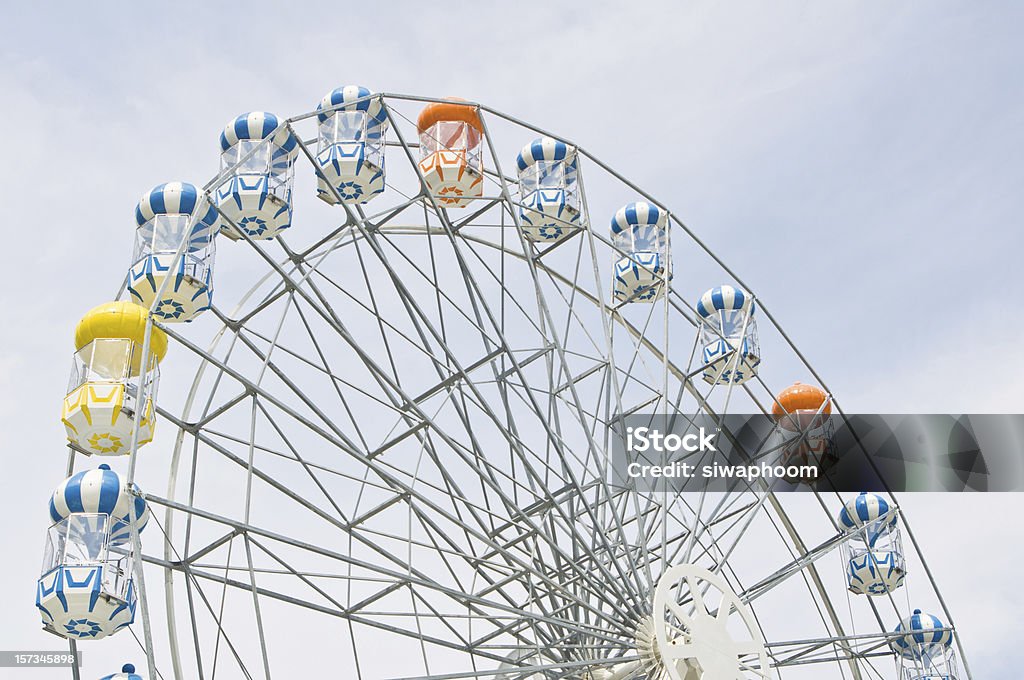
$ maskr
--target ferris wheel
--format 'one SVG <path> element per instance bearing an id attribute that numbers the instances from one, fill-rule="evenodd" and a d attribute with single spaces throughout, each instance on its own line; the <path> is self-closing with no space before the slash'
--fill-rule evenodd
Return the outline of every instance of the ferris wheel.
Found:
<path id="1" fill-rule="evenodd" d="M 349 85 L 329 92 L 312 111 L 287 119 L 257 111 L 228 122 L 220 136 L 221 170 L 203 186 L 171 181 L 145 193 L 135 210 L 135 246 L 119 300 L 93 308 L 76 327 L 74 368 L 62 415 L 71 446 L 66 475 L 51 499 L 47 551 L 35 598 L 45 630 L 70 640 L 73 649 L 128 638 L 151 678 L 292 678 L 319 668 L 327 677 L 418 678 L 726 680 L 736 678 L 970 678 L 962 648 L 913 534 L 891 495 L 776 494 L 756 480 L 734 493 L 640 493 L 608 483 L 614 423 L 630 414 L 772 413 L 781 431 L 800 435 L 793 455 L 820 459 L 829 444 L 823 418 L 840 408 L 764 305 L 671 210 L 569 140 L 464 99 L 378 94 Z M 780 377 L 771 364 L 801 371 Z"/>

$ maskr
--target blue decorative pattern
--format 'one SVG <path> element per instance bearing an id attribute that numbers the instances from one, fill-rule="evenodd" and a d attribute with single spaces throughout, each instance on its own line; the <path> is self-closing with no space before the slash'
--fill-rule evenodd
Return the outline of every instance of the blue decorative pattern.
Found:
<path id="1" fill-rule="evenodd" d="M 847 501 L 842 509 L 838 518 L 840 524 L 848 532 L 864 531 L 858 538 L 872 548 L 879 544 L 881 539 L 897 531 L 898 516 L 894 507 L 890 505 L 888 501 L 879 495 L 865 492 Z"/>
<path id="2" fill-rule="evenodd" d="M 378 97 L 372 97 L 371 91 L 365 87 L 354 85 L 349 85 L 336 88 L 323 97 L 317 108 L 317 116 L 320 123 L 326 122 L 333 114 L 335 110 L 356 111 L 363 111 L 367 113 L 367 133 L 370 134 L 370 128 L 379 128 L 387 124 L 387 113 L 382 104 L 382 100 Z"/>
<path id="3" fill-rule="evenodd" d="M 137 523 L 139 532 L 143 531 L 149 519 L 149 511 L 145 500 L 130 493 L 118 474 L 104 464 L 95 469 L 79 472 L 62 482 L 55 490 L 49 504 L 50 517 L 56 523 L 75 513 L 86 513 L 105 514 L 111 516 L 109 545 L 122 545 L 130 540 L 130 524 L 133 505 L 138 518 Z"/>
<path id="4" fill-rule="evenodd" d="M 37 581 L 36 604 L 46 628 L 66 638 L 97 639 L 110 635 L 133 623 L 137 600 L 133 581 L 129 578 L 125 586 L 123 601 L 116 593 L 108 593 L 104 586 L 104 571 L 108 566 L 93 565 L 89 566 L 58 566 L 45 574 Z"/>
<path id="5" fill-rule="evenodd" d="M 703 318 L 707 318 L 717 311 L 723 311 L 748 310 L 752 316 L 756 307 L 753 303 L 752 297 L 742 289 L 727 285 L 711 288 L 703 294 L 696 306 L 696 312 Z"/>
<path id="6" fill-rule="evenodd" d="M 226 125 L 220 136 L 221 151 L 226 151 L 242 140 L 259 140 L 268 139 L 285 153 L 290 156 L 295 154 L 297 150 L 297 141 L 286 126 L 280 120 L 276 115 L 263 111 L 254 111 L 240 115 Z"/>
<path id="7" fill-rule="evenodd" d="M 900 637 L 893 638 L 890 642 L 891 648 L 905 658 L 919 660 L 950 647 L 952 640 L 952 632 L 948 630 L 942 631 L 946 626 L 942 620 L 932 614 L 922 613 L 920 609 L 915 609 L 912 615 L 901 622 L 893 632 Z"/>
<path id="8" fill-rule="evenodd" d="M 761 361 L 757 346 L 753 343 L 752 336 L 748 336 L 741 339 L 735 338 L 739 355 L 739 360 L 733 352 L 734 346 L 727 338 L 716 338 L 702 347 L 702 361 L 705 369 L 701 377 L 710 384 L 742 384 L 754 376 Z"/>
<path id="9" fill-rule="evenodd" d="M 365 203 L 385 190 L 384 169 L 368 159 L 366 143 L 360 142 L 334 143 L 320 152 L 316 158 L 322 177 L 318 178 L 318 196 L 326 202 L 333 204 L 336 200 L 325 181 L 329 181 L 345 203 Z M 383 155 L 374 160 L 383 160 Z"/>
<path id="10" fill-rule="evenodd" d="M 665 272 L 664 261 L 661 255 L 655 252 L 638 252 L 629 257 L 621 258 L 616 262 L 614 276 L 615 285 L 614 290 L 615 299 L 619 302 L 634 301 L 650 302 L 659 297 Z M 672 280 L 672 273 L 668 272 L 668 280 Z"/>
<path id="11" fill-rule="evenodd" d="M 648 226 L 664 230 L 667 218 L 667 213 L 654 204 L 642 201 L 627 204 L 618 210 L 611 221 L 611 232 L 615 234 L 639 227 Z"/>
<path id="12" fill-rule="evenodd" d="M 541 160 L 552 161 L 566 161 L 571 167 L 575 169 L 576 157 L 576 148 L 549 137 L 540 137 L 525 146 L 517 157 L 517 166 L 520 172 Z"/>
<path id="13" fill-rule="evenodd" d="M 80 619 L 72 619 L 64 625 L 65 631 L 67 635 L 82 639 L 86 638 L 95 637 L 102 632 L 102 626 L 97 622 L 84 617 Z"/>
<path id="14" fill-rule="evenodd" d="M 135 210 L 136 226 L 143 227 L 157 215 L 165 214 L 169 215 L 180 214 L 192 215 L 199 209 L 199 216 L 192 229 L 189 241 L 189 250 L 194 251 L 205 247 L 212 238 L 217 220 L 217 213 L 215 208 L 205 200 L 201 201 L 199 193 L 195 186 L 186 182 L 171 182 L 158 185 L 142 196 Z"/>
<path id="15" fill-rule="evenodd" d="M 175 271 L 170 271 L 175 259 L 173 253 L 145 257 L 130 268 L 128 278 L 128 291 L 136 303 L 148 308 L 152 306 L 154 315 L 160 319 L 173 322 L 189 322 L 212 305 L 212 269 L 206 262 L 188 255 L 179 259 Z M 164 297 L 158 301 L 154 300 L 165 276 L 173 276 L 171 282 L 164 290 Z"/>
<path id="16" fill-rule="evenodd" d="M 244 174 L 240 173 L 233 176 L 216 189 L 216 200 L 221 211 L 241 230 L 254 239 L 269 239 L 291 226 L 292 211 L 290 182 L 276 191 L 272 187 L 271 175 L 267 174 Z M 225 220 L 220 227 L 229 236 L 234 236 L 234 227 Z"/>
<path id="17" fill-rule="evenodd" d="M 893 510 L 888 501 L 877 494 L 871 494 L 864 492 L 846 502 L 839 514 L 839 522 L 850 532 L 866 524 L 886 519 Z M 885 523 L 889 526 L 896 526 L 896 516 L 895 514 Z"/>
<path id="18" fill-rule="evenodd" d="M 567 192 L 563 189 L 538 189 L 524 197 L 524 205 L 520 209 L 520 218 L 524 231 L 532 240 L 542 242 L 555 242 L 580 226 L 581 212 L 570 205 L 567 199 Z"/>
<path id="19" fill-rule="evenodd" d="M 849 590 L 857 594 L 866 594 L 876 596 L 891 593 L 903 584 L 906 574 L 902 557 L 897 551 L 871 551 L 852 556 L 848 563 L 847 576 Z"/>

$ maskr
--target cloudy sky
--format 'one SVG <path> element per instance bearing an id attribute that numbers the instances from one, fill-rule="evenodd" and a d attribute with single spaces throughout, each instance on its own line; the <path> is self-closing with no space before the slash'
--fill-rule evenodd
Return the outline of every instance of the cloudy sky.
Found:
<path id="1" fill-rule="evenodd" d="M 213 12 L 204 2 L 143 7 L 139 4 L 74 5 L 26 4 L 8 12 L 0 53 L 7 162 L 0 170 L 5 201 L 8 275 L 2 290 L 0 430 L 9 471 L 2 478 L 11 560 L 2 567 L 13 605 L 0 623 L 6 648 L 53 648 L 56 641 L 41 633 L 30 601 L 45 528 L 44 503 L 64 473 L 63 433 L 57 418 L 76 318 L 117 289 L 109 271 L 128 264 L 134 205 L 142 191 L 171 178 L 204 182 L 215 170 L 214 140 L 222 124 L 243 110 L 266 109 L 288 115 L 310 110 L 323 94 L 339 84 L 360 83 L 378 91 L 469 97 L 571 138 L 663 201 L 755 288 L 849 412 L 1021 412 L 1024 407 L 1020 263 L 1024 132 L 1024 85 L 1019 35 L 1024 6 L 1007 2 L 472 3 L 363 5 L 352 3 L 233 3 Z M 1021 539 L 1019 495 L 975 498 L 906 497 L 903 501 L 964 636 L 977 679 L 1007 672 L 1019 638 L 1009 627 L 1023 604 L 1013 566 Z"/>

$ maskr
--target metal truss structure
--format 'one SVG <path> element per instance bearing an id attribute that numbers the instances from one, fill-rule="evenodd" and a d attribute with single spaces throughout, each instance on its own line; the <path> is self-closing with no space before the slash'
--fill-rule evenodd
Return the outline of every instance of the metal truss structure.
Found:
<path id="1" fill-rule="evenodd" d="M 621 256 L 604 227 L 616 206 L 633 199 L 668 207 L 578 146 L 587 225 L 554 244 L 530 242 L 519 229 L 521 197 L 509 167 L 516 148 L 544 131 L 483 105 L 485 191 L 464 210 L 444 209 L 429 192 L 418 169 L 413 119 L 426 98 L 381 94 L 390 119 L 387 192 L 368 204 L 325 206 L 312 199 L 295 207 L 295 225 L 275 240 L 221 244 L 215 279 L 219 295 L 201 324 L 160 324 L 172 340 L 171 358 L 165 363 L 157 443 L 131 459 L 153 513 L 140 555 L 141 620 L 133 626 L 154 678 L 293 678 L 321 667 L 332 678 L 669 678 L 647 640 L 659 577 L 674 565 L 696 565 L 728 585 L 740 610 L 749 607 L 770 666 L 740 661 L 739 677 L 830 677 L 863 680 L 893 676 L 889 632 L 907 610 L 900 597 L 850 598 L 833 551 L 849 538 L 834 521 L 843 498 L 818 491 L 782 497 L 753 482 L 741 494 L 631 494 L 608 485 L 610 424 L 629 413 L 770 413 L 775 391 L 765 381 L 806 377 L 825 385 L 758 298 L 765 371 L 741 386 L 701 383 L 694 302 L 704 289 L 727 281 L 749 288 L 674 213 L 669 213 L 674 280 L 654 303 L 610 303 L 610 264 Z M 298 174 L 316 167 L 312 112 L 288 120 L 299 143 Z M 916 595 L 943 603 L 903 516 L 915 552 Z M 251 287 L 233 289 L 238 272 L 256 273 Z M 683 589 L 679 602 L 693 608 L 703 596 Z M 195 365 L 195 376 L 187 382 L 172 365 Z M 210 341 L 196 339 L 216 321 Z"/>

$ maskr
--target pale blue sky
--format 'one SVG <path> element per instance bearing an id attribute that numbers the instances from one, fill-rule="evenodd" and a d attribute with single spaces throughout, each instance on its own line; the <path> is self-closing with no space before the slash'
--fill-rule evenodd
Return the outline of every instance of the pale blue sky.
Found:
<path id="1" fill-rule="evenodd" d="M 169 178 L 204 182 L 215 170 L 214 140 L 222 124 L 241 111 L 263 108 L 288 115 L 310 110 L 324 93 L 342 83 L 360 83 L 379 91 L 470 97 L 571 138 L 665 202 L 754 287 L 850 412 L 1020 412 L 1024 407 L 1024 364 L 1017 360 L 1023 329 L 1020 296 L 1024 162 L 1024 85 L 1020 35 L 1024 5 L 1009 2 L 541 3 L 391 3 L 230 3 L 179 3 L 156 6 L 23 4 L 6 12 L 0 74 L 8 160 L 0 171 L 6 211 L 7 283 L 0 293 L 7 319 L 0 329 L 0 410 L 8 473 L 2 482 L 7 512 L 41 515 L 10 534 L 20 556 L 2 568 L 17 607 L 0 624 L 6 647 L 51 647 L 55 641 L 39 633 L 30 595 L 42 547 L 45 499 L 63 476 L 63 435 L 57 416 L 70 355 L 70 331 L 81 312 L 112 294 L 130 252 L 132 208 L 142 191 Z M 942 513 L 1016 517 L 1023 501 L 1008 497 L 906 500 L 918 530 L 938 543 L 929 554 L 958 551 L 957 559 L 940 559 L 935 569 L 966 638 L 978 646 L 972 660 L 977 679 L 997 674 L 1017 639 L 1000 627 L 1021 604 L 1007 546 L 1023 536 L 1010 526 L 945 536 Z"/>

